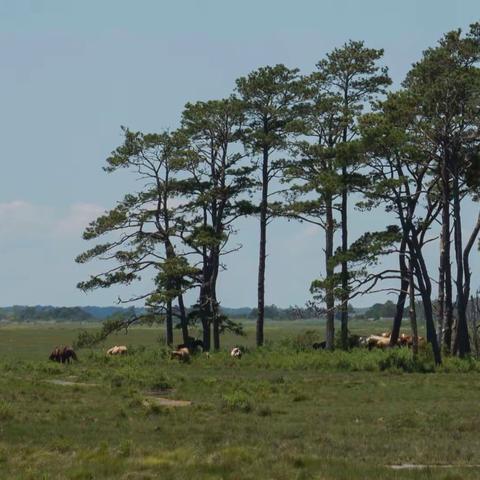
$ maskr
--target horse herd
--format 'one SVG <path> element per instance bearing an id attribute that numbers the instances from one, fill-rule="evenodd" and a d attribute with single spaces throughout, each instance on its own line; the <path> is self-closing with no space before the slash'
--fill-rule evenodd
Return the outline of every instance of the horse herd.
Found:
<path id="1" fill-rule="evenodd" d="M 182 344 L 178 345 L 176 350 L 172 351 L 170 357 L 172 359 L 177 359 L 184 362 L 188 362 L 190 360 L 190 356 L 199 352 L 204 352 L 204 343 L 200 340 L 195 340 L 193 339 L 187 343 Z M 241 347 L 236 346 L 231 350 L 230 355 L 233 358 L 241 358 L 245 350 Z M 208 358 L 209 353 L 205 351 L 205 354 Z"/>
<path id="2" fill-rule="evenodd" d="M 73 360 L 78 361 L 78 357 L 72 347 L 68 346 L 56 346 L 49 355 L 49 359 L 61 363 L 69 363 Z M 107 350 L 106 354 L 107 356 L 118 355 L 124 355 L 128 353 L 128 350 L 126 346 L 119 346 L 115 345 L 115 346 Z"/>
<path id="3" fill-rule="evenodd" d="M 352 335 L 349 338 L 349 348 L 358 347 L 365 347 L 371 350 L 375 348 L 384 349 L 390 347 L 391 339 L 391 332 L 383 332 L 383 333 L 366 336 Z M 393 346 L 406 347 L 412 348 L 414 342 L 414 337 L 403 333 L 399 335 L 396 344 Z M 326 349 L 326 341 L 313 343 L 312 345 L 313 349 Z M 418 336 L 416 345 L 421 346 L 425 344 L 425 340 L 424 337 Z"/>
<path id="4" fill-rule="evenodd" d="M 189 361 L 191 355 L 199 352 L 203 352 L 204 348 L 202 340 L 190 339 L 187 344 L 179 344 L 176 349 L 177 350 L 172 351 L 170 356 L 173 360 L 175 358 L 181 361 Z M 79 361 L 75 352 L 71 346 L 56 346 L 52 351 L 49 357 L 50 360 L 62 363 L 69 363 L 73 360 Z M 106 351 L 106 356 L 124 355 L 128 354 L 128 350 L 127 346 L 121 345 L 115 345 Z M 235 358 L 241 358 L 244 352 L 244 349 L 240 347 L 234 347 L 231 351 L 231 356 Z M 208 352 L 204 353 L 208 356 Z"/>
<path id="5" fill-rule="evenodd" d="M 353 335 L 349 338 L 349 347 L 365 347 L 371 350 L 375 348 L 384 349 L 390 347 L 391 333 L 387 332 L 376 335 L 363 336 Z M 178 344 L 176 350 L 171 351 L 170 358 L 184 362 L 188 362 L 192 354 L 205 351 L 203 341 L 191 338 L 187 343 Z M 49 359 L 61 363 L 69 363 L 74 360 L 78 362 L 78 358 L 72 347 L 68 346 L 56 346 L 50 354 Z M 125 355 L 129 352 L 127 346 L 121 345 L 115 345 L 106 351 L 106 356 Z M 414 343 L 414 337 L 402 333 L 398 338 L 396 345 L 401 346 L 412 347 Z M 229 355 L 233 358 L 241 358 L 246 350 L 242 347 L 235 346 L 231 351 Z M 312 348 L 317 350 L 326 348 L 326 341 L 312 343 Z M 420 346 L 425 344 L 425 338 L 419 336 L 416 344 Z M 208 351 L 204 355 L 209 356 Z"/>

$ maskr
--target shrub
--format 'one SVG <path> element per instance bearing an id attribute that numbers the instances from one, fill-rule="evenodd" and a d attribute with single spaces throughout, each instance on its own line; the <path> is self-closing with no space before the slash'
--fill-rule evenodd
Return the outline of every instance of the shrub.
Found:
<path id="1" fill-rule="evenodd" d="M 398 370 L 410 373 L 416 372 L 421 373 L 430 373 L 435 371 L 435 365 L 431 351 L 427 349 L 420 351 L 415 359 L 410 351 L 403 349 L 395 349 L 388 352 L 388 353 L 379 363 L 380 370 Z"/>
<path id="2" fill-rule="evenodd" d="M 279 343 L 284 347 L 298 351 L 311 350 L 314 343 L 321 341 L 320 335 L 317 331 L 311 330 L 306 330 L 306 331 L 296 336 L 292 337 L 287 337 Z"/>
<path id="3" fill-rule="evenodd" d="M 253 407 L 251 402 L 248 396 L 244 392 L 239 391 L 229 394 L 225 394 L 222 396 L 223 406 L 224 409 L 232 411 L 239 411 L 244 413 L 248 413 L 252 411 Z"/>
<path id="4" fill-rule="evenodd" d="M 131 440 L 125 440 L 123 441 L 122 441 L 118 448 L 118 456 L 121 457 L 129 457 L 131 454 L 133 445 Z"/>

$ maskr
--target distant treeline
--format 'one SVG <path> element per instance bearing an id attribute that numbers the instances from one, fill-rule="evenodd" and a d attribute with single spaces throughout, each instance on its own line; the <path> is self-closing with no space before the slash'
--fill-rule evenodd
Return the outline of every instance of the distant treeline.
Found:
<path id="1" fill-rule="evenodd" d="M 16 305 L 14 306 L 0 308 L 0 321 L 17 322 L 51 321 L 60 322 L 97 322 L 105 319 L 119 316 L 124 317 L 128 316 L 135 312 L 133 308 L 111 307 L 65 307 L 43 306 L 22 306 Z"/>
<path id="2" fill-rule="evenodd" d="M 0 321 L 23 322 L 36 321 L 97 322 L 112 318 L 119 319 L 122 317 L 126 318 L 135 314 L 140 315 L 144 313 L 144 308 L 106 307 L 90 306 L 80 307 L 30 306 L 24 306 L 16 305 L 14 306 L 0 308 Z M 302 318 L 306 318 L 308 315 L 304 309 L 289 307 L 285 309 L 272 305 L 266 307 L 266 317 L 271 319 L 292 320 Z M 244 319 L 256 318 L 256 309 L 248 307 L 234 308 L 223 307 L 221 310 L 223 314 L 231 318 Z M 191 312 L 191 307 L 186 310 Z"/>
<path id="3" fill-rule="evenodd" d="M 13 306 L 0 308 L 0 321 L 19 322 L 49 321 L 64 322 L 97 322 L 113 318 L 117 319 L 126 318 L 135 314 L 140 315 L 144 313 L 144 308 L 130 308 L 112 306 L 108 307 L 89 306 L 83 307 L 27 306 Z M 296 306 L 290 306 L 286 308 L 282 308 L 275 305 L 266 305 L 265 310 L 265 317 L 274 320 L 285 320 L 292 321 L 316 317 L 309 309 Z M 350 307 L 352 317 L 369 319 L 392 318 L 395 313 L 395 305 L 391 300 L 384 303 L 377 303 L 369 308 L 357 309 Z M 257 319 L 257 308 L 245 307 L 237 308 L 221 307 L 221 313 L 233 319 Z"/>
<path id="4" fill-rule="evenodd" d="M 46 320 L 59 321 L 92 321 L 96 319 L 93 316 L 79 307 L 63 307 L 41 306 L 13 306 L 0 309 L 0 319 L 6 321 L 14 321 L 18 322 L 33 321 L 42 321 Z"/>

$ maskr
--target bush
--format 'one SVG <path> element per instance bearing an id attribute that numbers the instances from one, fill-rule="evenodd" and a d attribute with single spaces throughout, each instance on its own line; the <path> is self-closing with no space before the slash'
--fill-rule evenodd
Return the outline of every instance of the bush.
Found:
<path id="1" fill-rule="evenodd" d="M 403 349 L 395 349 L 390 351 L 389 351 L 385 358 L 382 359 L 379 363 L 380 370 L 398 370 L 410 373 L 416 372 L 421 373 L 431 373 L 435 371 L 435 365 L 431 351 L 427 349 L 420 351 L 415 359 L 410 351 Z"/>
<path id="2" fill-rule="evenodd" d="M 476 372 L 480 372 L 480 362 L 473 357 L 470 356 L 463 359 L 456 357 L 444 357 L 443 362 L 439 370 L 446 373 L 456 372 L 461 373 Z"/>
<path id="3" fill-rule="evenodd" d="M 317 331 L 311 330 L 306 330 L 306 331 L 296 336 L 292 337 L 287 337 L 279 343 L 284 347 L 297 351 L 305 351 L 312 350 L 312 345 L 317 342 L 321 342 L 321 336 Z"/>

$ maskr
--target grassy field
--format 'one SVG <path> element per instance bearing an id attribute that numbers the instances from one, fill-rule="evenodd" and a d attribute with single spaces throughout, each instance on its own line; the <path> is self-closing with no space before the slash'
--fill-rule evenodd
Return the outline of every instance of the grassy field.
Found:
<path id="1" fill-rule="evenodd" d="M 314 351 L 304 348 L 315 334 L 304 335 L 306 330 L 320 332 L 321 327 L 309 321 L 295 324 L 270 323 L 266 333 L 270 345 L 260 350 L 251 349 L 241 360 L 231 359 L 226 351 L 205 357 L 201 354 L 185 365 L 168 359 L 168 352 L 160 346 L 161 330 L 154 328 L 135 328 L 128 334 L 112 338 L 100 349 L 79 351 L 80 363 L 62 366 L 45 360 L 53 345 L 72 342 L 78 332 L 76 326 L 5 326 L 0 329 L 0 479 L 325 479 L 480 479 L 480 411 L 479 407 L 480 364 L 475 361 L 448 360 L 435 374 L 428 351 L 415 364 L 406 350 L 388 352 L 357 350 L 350 353 Z M 105 358 L 104 348 L 116 343 L 129 344 L 134 353 L 124 358 Z M 226 345 L 240 343 L 249 346 L 253 340 L 252 325 L 247 325 L 247 338 L 226 337 Z M 357 324 L 357 332 L 382 331 L 383 325 Z M 176 407 L 162 405 L 163 399 L 192 401 L 191 405 Z M 430 465 L 423 469 L 391 469 L 398 464 Z"/>

